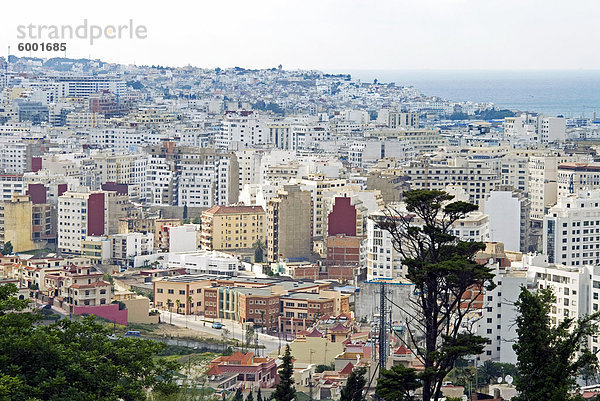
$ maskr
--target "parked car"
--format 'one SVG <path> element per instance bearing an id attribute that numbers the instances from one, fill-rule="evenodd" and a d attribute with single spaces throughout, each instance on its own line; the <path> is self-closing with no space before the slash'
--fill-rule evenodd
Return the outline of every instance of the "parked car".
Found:
<path id="1" fill-rule="evenodd" d="M 125 336 L 136 337 L 140 337 L 140 331 L 130 331 L 132 330 L 126 332 Z"/>
<path id="2" fill-rule="evenodd" d="M 223 327 L 222 323 L 218 322 L 213 322 L 212 324 L 212 328 L 217 329 L 221 329 Z"/>

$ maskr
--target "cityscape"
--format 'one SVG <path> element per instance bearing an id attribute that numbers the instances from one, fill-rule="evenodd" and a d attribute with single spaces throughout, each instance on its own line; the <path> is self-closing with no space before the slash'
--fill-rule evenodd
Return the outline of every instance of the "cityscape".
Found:
<path id="1" fill-rule="evenodd" d="M 18 39 L 0 60 L 0 400 L 60 400 L 353 401 L 600 400 L 600 115 L 600 105 L 580 94 L 588 106 L 559 101 L 536 108 L 535 94 L 503 104 L 484 98 L 444 98 L 403 79 L 387 80 L 389 73 L 295 67 L 283 63 L 267 67 L 240 58 L 238 66 L 192 65 L 120 62 L 104 57 L 74 56 L 77 37 L 90 48 L 109 39 L 140 41 L 152 39 L 152 26 L 137 18 L 122 26 L 96 25 L 85 19 L 85 39 L 74 25 L 17 25 Z M 64 46 L 41 42 L 55 33 Z"/>

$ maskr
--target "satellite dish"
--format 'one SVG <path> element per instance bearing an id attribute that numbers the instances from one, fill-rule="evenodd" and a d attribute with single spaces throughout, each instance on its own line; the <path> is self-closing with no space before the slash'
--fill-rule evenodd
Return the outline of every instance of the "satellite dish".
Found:
<path id="1" fill-rule="evenodd" d="M 505 379 L 504 379 L 507 384 L 510 385 L 512 384 L 514 380 L 512 376 L 510 375 L 505 376 Z"/>
<path id="2" fill-rule="evenodd" d="M 502 377 L 498 377 L 497 380 L 497 381 L 499 384 L 503 382 L 503 378 Z"/>

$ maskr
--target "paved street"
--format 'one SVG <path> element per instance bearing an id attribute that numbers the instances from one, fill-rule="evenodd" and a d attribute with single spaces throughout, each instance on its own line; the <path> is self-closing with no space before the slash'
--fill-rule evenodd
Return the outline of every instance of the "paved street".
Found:
<path id="1" fill-rule="evenodd" d="M 186 327 L 192 330 L 217 336 L 221 336 L 224 329 L 213 329 L 210 322 L 206 322 L 198 317 L 194 320 L 195 316 L 187 316 L 175 313 L 171 313 L 167 311 L 160 311 L 161 317 L 161 321 L 182 327 Z M 267 354 L 274 350 L 278 350 L 280 347 L 284 347 L 287 342 L 276 337 L 258 332 L 258 343 L 266 347 L 263 349 L 259 349 L 259 354 L 262 356 Z M 227 320 L 217 320 L 223 323 L 223 328 L 229 330 L 228 338 L 234 338 L 242 342 L 245 335 L 245 329 L 242 333 L 242 327 L 240 323 Z"/>

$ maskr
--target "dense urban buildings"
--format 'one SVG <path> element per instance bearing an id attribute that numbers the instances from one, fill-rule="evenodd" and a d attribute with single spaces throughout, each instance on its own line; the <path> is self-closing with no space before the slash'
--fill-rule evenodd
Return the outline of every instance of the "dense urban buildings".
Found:
<path id="1" fill-rule="evenodd" d="M 485 242 L 485 249 L 476 254 L 476 262 L 492 268 L 495 289 L 469 288 L 475 310 L 468 315 L 469 330 L 486 338 L 484 352 L 468 361 L 478 366 L 487 361 L 515 363 L 515 302 L 521 288 L 552 288 L 556 295 L 550 318 L 552 324 L 598 311 L 600 280 L 600 148 L 593 141 L 600 139 L 600 127 L 594 118 L 572 118 L 501 109 L 492 103 L 459 102 L 423 95 L 417 88 L 390 83 L 365 83 L 348 75 L 299 70 L 136 66 L 106 63 L 99 60 L 61 59 L 60 68 L 47 59 L 0 57 L 0 278 L 21 288 L 19 294 L 71 315 L 94 314 L 117 324 L 173 322 L 205 334 L 221 330 L 223 346 L 235 348 L 230 355 L 219 356 L 207 366 L 207 383 L 217 391 L 271 389 L 277 384 L 282 342 L 290 342 L 297 364 L 293 374 L 300 390 L 320 392 L 316 399 L 339 399 L 341 388 L 356 367 L 375 369 L 381 355 L 376 345 L 385 332 L 388 366 L 423 367 L 411 349 L 419 340 L 407 336 L 408 323 L 400 308 L 381 313 L 382 287 L 387 286 L 392 305 L 410 305 L 416 295 L 399 242 L 380 223 L 389 219 L 422 228 L 426 223 L 405 202 L 409 190 L 439 190 L 479 207 L 444 228 L 463 242 Z M 596 335 L 586 340 L 595 353 L 600 347 Z M 315 364 L 325 364 L 328 370 L 316 372 Z"/>

